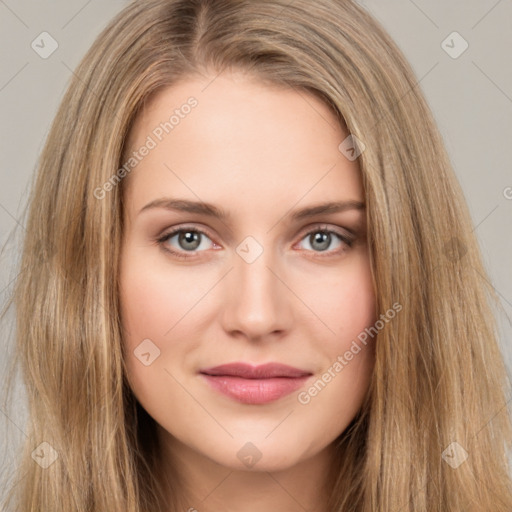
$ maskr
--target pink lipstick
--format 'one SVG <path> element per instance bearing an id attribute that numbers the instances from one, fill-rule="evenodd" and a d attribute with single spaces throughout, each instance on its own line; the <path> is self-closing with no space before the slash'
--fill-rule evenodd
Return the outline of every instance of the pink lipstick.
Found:
<path id="1" fill-rule="evenodd" d="M 301 387 L 313 373 L 278 363 L 270 363 L 258 366 L 254 366 L 244 363 L 232 363 L 204 369 L 199 372 L 214 389 L 244 404 L 263 404 L 275 401 L 291 393 Z"/>

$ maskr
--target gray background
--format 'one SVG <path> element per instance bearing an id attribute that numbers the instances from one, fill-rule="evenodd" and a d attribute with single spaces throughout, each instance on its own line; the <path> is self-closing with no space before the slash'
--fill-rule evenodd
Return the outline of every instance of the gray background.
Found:
<path id="1" fill-rule="evenodd" d="M 512 0 L 360 0 L 362 4 L 382 23 L 403 51 L 414 69 L 440 128 L 454 167 L 469 204 L 474 226 L 492 283 L 501 298 L 503 308 L 498 314 L 501 331 L 501 345 L 508 368 L 512 369 L 511 325 L 512 309 L 512 229 L 512 122 Z M 0 299 L 5 300 L 11 290 L 19 253 L 16 249 L 24 229 L 19 219 L 26 201 L 37 157 L 41 150 L 52 119 L 75 67 L 102 28 L 128 2 L 120 0 L 56 0 L 50 1 L 0 0 L 0 103 L 2 115 L 0 127 L 1 171 L 0 204 L 0 245 L 4 246 L 0 267 Z M 8 474 L 18 452 L 17 443 L 24 438 L 23 428 L 26 417 L 22 388 L 18 388 L 15 410 L 0 410 L 0 469 Z M 468 49 L 455 60 L 445 52 L 441 43 L 455 30 L 469 43 Z M 30 45 L 45 30 L 58 42 L 58 49 L 49 57 L 43 60 Z M 7 321 L 1 325 L 2 347 L 0 374 L 12 350 L 12 324 Z M 456 51 L 461 45 L 448 39 Z M 8 237 L 15 227 L 17 232 L 14 238 Z"/>

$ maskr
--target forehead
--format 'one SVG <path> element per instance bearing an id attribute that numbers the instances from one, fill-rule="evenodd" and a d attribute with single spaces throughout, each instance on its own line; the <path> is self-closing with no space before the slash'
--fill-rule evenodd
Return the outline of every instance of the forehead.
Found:
<path id="1" fill-rule="evenodd" d="M 317 200 L 361 199 L 363 194 L 358 165 L 345 157 L 338 148 L 347 135 L 328 106 L 312 94 L 289 87 L 267 84 L 245 75 L 233 73 L 186 80 L 161 90 L 148 101 L 137 117 L 130 133 L 126 158 L 146 146 L 150 148 L 129 174 L 128 197 L 136 206 L 164 195 L 174 195 L 224 204 L 228 201 L 241 207 L 250 201 L 273 206 L 297 201 L 306 194 L 312 201 Z"/>

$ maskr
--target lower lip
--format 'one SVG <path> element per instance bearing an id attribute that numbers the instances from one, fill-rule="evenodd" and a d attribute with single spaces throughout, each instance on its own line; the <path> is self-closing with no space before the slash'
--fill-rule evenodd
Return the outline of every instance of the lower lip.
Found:
<path id="1" fill-rule="evenodd" d="M 230 397 L 244 404 L 266 404 L 277 400 L 287 395 L 300 388 L 309 377 L 308 376 L 293 378 L 284 377 L 261 379 L 247 379 L 239 377 L 229 376 L 213 376 L 201 374 L 213 388 Z"/>

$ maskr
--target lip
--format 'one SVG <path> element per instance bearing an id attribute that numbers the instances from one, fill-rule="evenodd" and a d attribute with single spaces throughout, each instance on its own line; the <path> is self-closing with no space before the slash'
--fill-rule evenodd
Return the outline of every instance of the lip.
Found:
<path id="1" fill-rule="evenodd" d="M 269 363 L 259 366 L 255 366 L 245 363 L 230 363 L 214 367 L 203 369 L 199 372 L 206 381 L 216 390 L 244 404 L 263 404 L 275 401 L 291 393 L 301 387 L 313 373 L 278 363 Z"/>

